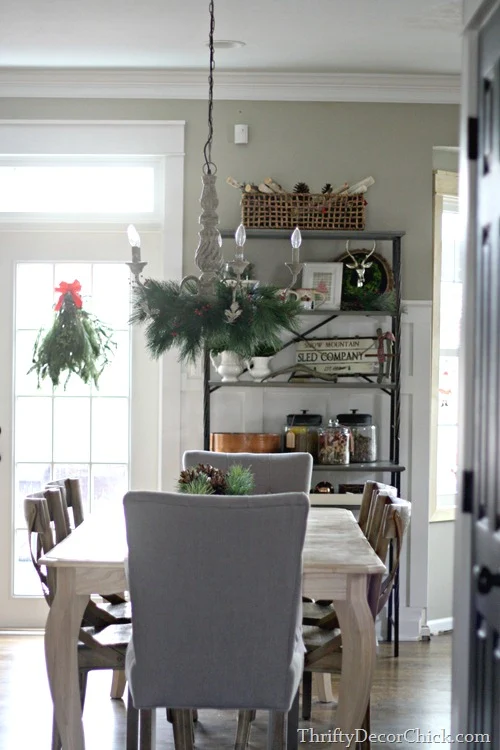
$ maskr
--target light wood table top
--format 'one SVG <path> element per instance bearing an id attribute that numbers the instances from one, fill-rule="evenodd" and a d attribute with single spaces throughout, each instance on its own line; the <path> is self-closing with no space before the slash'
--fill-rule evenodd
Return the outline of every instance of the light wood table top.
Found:
<path id="1" fill-rule="evenodd" d="M 358 526 L 353 515 L 349 510 L 338 508 L 310 508 L 303 557 L 304 570 L 317 572 L 374 574 L 384 572 L 386 568 L 376 555 Z M 121 504 L 114 503 L 99 512 L 94 513 L 68 537 L 40 560 L 42 564 L 58 567 L 91 567 L 122 568 L 127 552 L 123 509 Z"/>

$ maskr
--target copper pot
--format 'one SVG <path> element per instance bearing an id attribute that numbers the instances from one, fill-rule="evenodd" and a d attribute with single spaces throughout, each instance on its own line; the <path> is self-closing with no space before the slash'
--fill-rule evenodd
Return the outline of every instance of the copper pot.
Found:
<path id="1" fill-rule="evenodd" d="M 281 451 L 281 435 L 269 433 L 211 433 L 210 438 L 210 450 L 217 452 L 237 453 L 241 452 L 256 453 L 275 453 Z"/>

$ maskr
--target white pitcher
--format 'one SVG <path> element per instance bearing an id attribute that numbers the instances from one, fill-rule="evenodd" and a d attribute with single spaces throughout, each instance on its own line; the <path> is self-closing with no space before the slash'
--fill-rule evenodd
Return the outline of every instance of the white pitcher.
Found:
<path id="1" fill-rule="evenodd" d="M 272 371 L 270 365 L 270 361 L 273 357 L 265 356 L 255 356 L 246 362 L 246 365 L 251 375 L 254 380 L 261 381 L 270 375 Z"/>
<path id="2" fill-rule="evenodd" d="M 232 351 L 224 351 L 219 354 L 210 353 L 210 357 L 213 365 L 220 376 L 221 376 L 222 382 L 237 382 L 239 375 L 243 372 L 244 366 L 243 360 L 239 355 Z"/>

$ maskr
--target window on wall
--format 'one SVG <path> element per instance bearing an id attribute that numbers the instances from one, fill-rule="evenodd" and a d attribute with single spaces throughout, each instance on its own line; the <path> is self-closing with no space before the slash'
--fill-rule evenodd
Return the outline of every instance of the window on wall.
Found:
<path id="1" fill-rule="evenodd" d="M 157 221 L 161 214 L 163 161 L 155 157 L 125 157 L 99 156 L 72 157 L 52 155 L 48 157 L 0 156 L 0 212 L 3 221 L 35 220 L 50 221 L 87 220 L 124 221 L 124 216 L 135 221 Z"/>
<path id="2" fill-rule="evenodd" d="M 434 179 L 434 270 L 432 373 L 431 452 L 430 521 L 453 520 L 457 503 L 458 417 L 459 368 L 463 275 L 459 238 L 459 223 L 457 188 L 457 177 L 456 173 L 436 172 Z"/>
<path id="3" fill-rule="evenodd" d="M 129 272 L 125 264 L 103 263 L 18 263 L 16 270 L 16 302 L 14 335 L 15 355 L 14 384 L 15 548 L 14 595 L 40 595 L 40 586 L 29 557 L 22 501 L 26 495 L 43 489 L 48 481 L 71 476 L 80 478 L 86 512 L 99 507 L 105 498 L 122 496 L 128 490 L 129 480 L 130 385 Z M 53 305 L 60 295 L 54 291 L 61 279 L 78 279 L 81 284 L 85 309 L 93 313 L 112 328 L 116 349 L 114 357 L 99 379 L 99 388 L 86 384 L 73 375 L 64 387 L 53 388 L 49 379 L 42 380 L 38 389 L 36 373 L 27 373 L 26 363 L 30 363 L 34 344 L 40 326 L 50 327 Z"/>

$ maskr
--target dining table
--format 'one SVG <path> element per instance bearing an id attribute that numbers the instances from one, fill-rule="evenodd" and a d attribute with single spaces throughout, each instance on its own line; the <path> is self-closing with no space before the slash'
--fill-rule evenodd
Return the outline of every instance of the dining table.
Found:
<path id="1" fill-rule="evenodd" d="M 351 746 L 347 737 L 360 727 L 368 704 L 375 665 L 376 651 L 375 625 L 367 600 L 368 576 L 384 574 L 385 567 L 360 529 L 351 511 L 339 508 L 310 508 L 303 554 L 302 591 L 306 597 L 334 601 L 342 636 L 342 662 L 335 722 L 339 750 Z M 48 678 L 63 750 L 86 750 L 80 699 L 77 652 L 78 638 L 82 617 L 90 596 L 98 593 L 104 595 L 127 590 L 125 564 L 127 549 L 123 505 L 118 502 L 110 502 L 88 516 L 71 534 L 40 559 L 39 563 L 56 570 L 56 593 L 48 614 L 45 631 L 45 650 Z"/>

